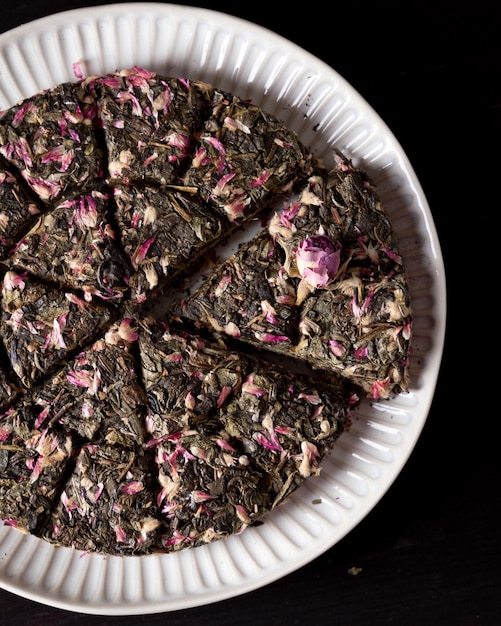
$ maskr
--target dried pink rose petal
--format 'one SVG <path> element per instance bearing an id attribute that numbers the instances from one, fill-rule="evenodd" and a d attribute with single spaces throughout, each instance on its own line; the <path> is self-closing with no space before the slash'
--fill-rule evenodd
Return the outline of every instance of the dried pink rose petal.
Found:
<path id="1" fill-rule="evenodd" d="M 330 239 L 324 235 L 317 235 L 303 240 L 295 250 L 295 256 L 297 268 L 302 279 L 312 288 L 324 288 L 333 281 L 338 271 L 340 262 L 340 249 L 336 249 Z"/>
<path id="2" fill-rule="evenodd" d="M 212 500 L 214 497 L 209 493 L 205 491 L 199 490 L 193 490 L 190 495 L 193 502 L 198 504 L 201 503 Z"/>
<path id="3" fill-rule="evenodd" d="M 124 543 L 127 539 L 125 531 L 120 525 L 121 524 L 117 524 L 115 528 L 115 531 L 117 543 Z"/>
<path id="4" fill-rule="evenodd" d="M 256 333 L 255 335 L 257 339 L 265 343 L 271 344 L 290 341 L 289 337 L 285 335 L 275 335 L 271 333 Z"/>
<path id="5" fill-rule="evenodd" d="M 78 80 L 82 80 L 84 75 L 81 61 L 80 61 L 72 63 L 72 67 L 74 75 Z"/>
<path id="6" fill-rule="evenodd" d="M 253 378 L 252 374 L 248 375 L 241 388 L 242 392 L 251 394 L 257 397 L 261 397 L 267 395 L 267 390 L 262 388 L 255 384 Z"/>
<path id="7" fill-rule="evenodd" d="M 106 343 L 112 345 L 117 345 L 124 341 L 129 342 L 133 342 L 137 340 L 139 336 L 137 328 L 133 326 L 133 320 L 130 318 L 124 318 L 121 322 L 116 324 L 107 331 L 105 338 Z"/>
<path id="8" fill-rule="evenodd" d="M 272 172 L 268 170 L 265 170 L 257 177 L 252 181 L 251 180 L 250 186 L 253 187 L 259 187 L 265 184 L 272 174 Z"/>
<path id="9" fill-rule="evenodd" d="M 6 291 L 12 291 L 17 288 L 21 291 L 23 291 L 25 287 L 25 283 L 23 279 L 26 277 L 28 272 L 26 272 L 19 274 L 13 271 L 7 271 L 5 274 L 3 284 L 3 289 Z"/>
<path id="10" fill-rule="evenodd" d="M 246 134 L 250 134 L 250 130 L 248 126 L 243 123 L 242 121 L 234 119 L 230 117 L 225 117 L 223 126 L 231 131 L 241 130 L 240 131 Z"/>
<path id="11" fill-rule="evenodd" d="M 217 408 L 221 408 L 228 397 L 231 393 L 232 391 L 232 387 L 227 385 L 224 385 L 221 389 L 217 402 Z"/>
<path id="12" fill-rule="evenodd" d="M 132 480 L 125 484 L 122 488 L 122 493 L 129 495 L 133 495 L 137 493 L 138 493 L 144 489 L 144 485 L 142 481 Z"/>
<path id="13" fill-rule="evenodd" d="M 251 519 L 247 510 L 243 505 L 234 505 L 237 516 L 242 523 L 246 524 L 250 524 L 252 520 Z"/>
<path id="14" fill-rule="evenodd" d="M 122 339 L 129 342 L 133 342 L 138 339 L 139 335 L 136 328 L 132 326 L 132 319 L 128 318 L 124 318 L 118 327 L 118 333 Z"/>
<path id="15" fill-rule="evenodd" d="M 329 348 L 332 354 L 337 357 L 343 357 L 346 351 L 344 347 L 339 341 L 335 340 L 330 340 L 329 343 Z"/>
<path id="16" fill-rule="evenodd" d="M 299 468 L 300 475 L 306 478 L 313 474 L 314 475 L 318 475 L 320 471 L 317 462 L 320 456 L 318 449 L 313 443 L 306 441 L 301 442 L 302 459 Z"/>

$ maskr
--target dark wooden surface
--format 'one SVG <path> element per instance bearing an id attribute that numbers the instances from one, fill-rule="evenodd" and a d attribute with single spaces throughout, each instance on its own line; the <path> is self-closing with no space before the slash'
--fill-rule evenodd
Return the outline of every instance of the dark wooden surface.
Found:
<path id="1" fill-rule="evenodd" d="M 442 369 L 427 424 L 409 461 L 384 498 L 347 537 L 308 565 L 274 583 L 250 593 L 201 608 L 135 617 L 95 617 L 54 609 L 0 590 L 0 622 L 2 626 L 163 624 L 209 626 L 286 624 L 369 625 L 501 625 L 501 506 L 500 441 L 497 432 L 500 410 L 496 365 L 500 348 L 499 290 L 500 256 L 501 23 L 497 1 L 478 0 L 460 5 L 456 0 L 347 0 L 337 3 L 309 3 L 207 1 L 203 6 L 248 19 L 281 34 L 328 63 L 345 77 L 386 121 L 408 155 L 426 193 L 440 239 L 446 267 L 448 294 L 448 325 Z M 2 32 L 30 20 L 62 10 L 98 4 L 73 0 L 0 0 Z M 362 569 L 356 577 L 348 573 L 352 565 Z"/>

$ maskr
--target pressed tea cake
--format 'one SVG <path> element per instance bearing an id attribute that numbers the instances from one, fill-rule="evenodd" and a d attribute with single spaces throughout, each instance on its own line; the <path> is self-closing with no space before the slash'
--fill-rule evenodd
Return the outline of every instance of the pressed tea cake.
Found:
<path id="1" fill-rule="evenodd" d="M 137 555 L 193 548 L 240 532 L 282 503 L 304 481 L 320 472 L 322 459 L 349 426 L 351 413 L 363 396 L 384 397 L 407 390 L 411 318 L 407 283 L 391 224 L 368 177 L 340 154 L 335 169 L 327 172 L 283 122 L 253 104 L 202 82 L 162 76 L 136 67 L 56 86 L 16 104 L 0 115 L 0 411 L 0 517 L 6 524 L 55 544 L 103 554 Z M 223 259 L 184 301 L 179 286 L 222 241 L 272 210 L 276 213 L 228 259 Z M 161 316 L 152 313 L 163 296 L 166 303 Z"/>

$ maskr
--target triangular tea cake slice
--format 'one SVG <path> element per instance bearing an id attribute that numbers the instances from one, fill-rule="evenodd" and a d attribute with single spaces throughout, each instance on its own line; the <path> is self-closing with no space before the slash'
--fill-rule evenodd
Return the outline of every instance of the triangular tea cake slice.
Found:
<path id="1" fill-rule="evenodd" d="M 293 350 L 297 340 L 299 311 L 296 306 L 296 292 L 293 284 L 281 273 L 286 257 L 282 249 L 266 230 L 260 232 L 248 242 L 241 244 L 236 253 L 219 266 L 198 288 L 189 298 L 181 302 L 175 313 L 182 319 L 191 319 L 198 328 L 205 327 L 217 332 L 221 332 L 234 338 L 255 344 L 262 348 L 278 345 L 289 351 Z"/>
<path id="2" fill-rule="evenodd" d="M 162 524 L 156 503 L 157 483 L 151 472 L 151 455 L 139 445 L 124 446 L 98 440 L 83 446 L 78 453 L 74 470 L 68 479 L 41 536 L 50 542 L 83 551 L 122 556 L 146 554 L 154 551 L 158 529 Z"/>
<path id="3" fill-rule="evenodd" d="M 144 415 L 146 400 L 138 375 L 138 369 L 135 354 L 136 331 L 131 318 L 124 318 L 112 324 L 104 334 L 87 348 L 63 364 L 57 372 L 39 387 L 36 398 L 40 411 L 44 410 L 48 421 L 55 419 L 65 428 L 76 433 L 83 439 L 90 441 L 101 438 L 111 444 L 118 443 L 123 446 L 142 444 L 144 439 Z"/>
<path id="4" fill-rule="evenodd" d="M 60 203 L 53 209 L 40 216 L 36 223 L 17 244 L 7 263 L 12 267 L 17 267 L 27 270 L 32 274 L 46 280 L 61 284 L 62 287 L 82 290 L 89 301 L 94 295 L 104 300 L 119 301 L 128 289 L 129 265 L 117 246 L 117 236 L 110 220 L 110 205 L 111 189 L 97 184 L 95 189 L 86 194 L 75 196 Z"/>
<path id="5" fill-rule="evenodd" d="M 103 304 L 86 302 L 83 298 L 72 292 L 66 292 L 57 287 L 47 284 L 25 274 L 10 271 L 5 274 L 2 289 L 1 310 L 2 340 L 12 367 L 24 387 L 30 387 L 85 344 L 93 340 L 100 331 L 107 327 L 112 317 L 112 312 Z"/>
<path id="6" fill-rule="evenodd" d="M 66 197 L 92 189 L 96 180 L 104 177 L 102 138 L 96 103 L 81 83 L 68 82 L 40 92 L 8 109 L 0 117 L 0 152 L 11 164 L 17 168 L 30 187 L 41 200 L 48 204 Z"/>
<path id="7" fill-rule="evenodd" d="M 49 511 L 50 503 L 57 493 L 65 476 L 66 468 L 74 449 L 75 441 L 72 435 L 63 431 L 58 425 L 46 422 L 35 404 L 23 397 L 22 401 L 0 414 L 0 517 L 6 524 L 24 532 L 34 533 L 46 521 Z"/>
<path id="8" fill-rule="evenodd" d="M 5 259 L 18 240 L 33 224 L 43 205 L 36 202 L 33 196 L 17 177 L 11 168 L 4 165 L 3 161 L 0 161 L 0 260 Z"/>
<path id="9" fill-rule="evenodd" d="M 207 106 L 212 88 L 200 82 L 162 76 L 139 67 L 134 67 L 114 73 L 87 78 L 85 83 L 89 91 L 98 98 L 108 155 L 108 175 L 112 183 L 130 184 L 139 182 L 161 185 L 176 182 L 179 169 L 190 154 L 195 135 L 200 131 L 202 112 Z"/>
<path id="10" fill-rule="evenodd" d="M 193 266 L 206 250 L 214 246 L 229 230 L 229 222 L 213 213 L 194 196 L 172 189 L 147 186 L 140 187 L 115 187 L 116 210 L 115 215 L 120 235 L 121 244 L 133 269 L 129 283 L 132 301 L 138 303 L 146 300 L 175 278 L 184 270 Z"/>
<path id="11" fill-rule="evenodd" d="M 405 272 L 389 219 L 367 177 L 339 154 L 336 168 L 328 173 L 319 167 L 299 196 L 271 220 L 267 234 L 262 233 L 239 249 L 237 254 L 217 269 L 215 274 L 183 303 L 178 310 L 179 317 L 187 317 L 197 324 L 221 331 L 257 346 L 305 360 L 312 366 L 341 374 L 359 384 L 371 398 L 385 397 L 407 389 L 411 327 L 410 294 Z M 262 309 L 261 315 L 248 306 L 247 289 L 257 292 L 258 286 L 249 287 L 249 274 L 261 284 L 261 293 L 268 297 L 259 299 Z M 268 259 L 251 254 L 260 240 L 266 241 L 270 251 Z M 285 300 L 290 324 L 287 328 L 280 314 Z M 270 332 L 270 320 L 276 325 L 277 332 Z"/>
<path id="12" fill-rule="evenodd" d="M 277 506 L 308 477 L 319 473 L 321 460 L 348 426 L 351 408 L 359 401 L 352 391 L 340 385 L 322 389 L 307 378 L 289 373 L 275 366 L 226 349 L 222 344 L 209 343 L 198 337 L 176 335 L 160 325 L 141 331 L 139 341 L 143 373 L 150 409 L 146 426 L 151 438 L 148 445 L 154 449 L 161 489 L 159 500 L 163 516 L 170 528 L 162 542 L 164 549 L 175 550 L 207 543 L 239 532 Z"/>
<path id="13" fill-rule="evenodd" d="M 316 367 L 340 373 L 361 385 L 371 398 L 385 398 L 395 393 L 407 391 L 409 380 L 409 359 L 412 322 L 410 291 L 404 266 L 389 217 L 374 187 L 364 172 L 356 168 L 343 155 L 337 154 L 337 167 L 328 173 L 321 171 L 308 182 L 297 203 L 293 203 L 272 221 L 269 230 L 288 256 L 284 271 L 296 282 L 300 313 L 298 342 L 294 353 Z"/>
<path id="14" fill-rule="evenodd" d="M 207 201 L 212 203 L 216 210 L 233 222 L 239 223 L 260 211 L 275 200 L 291 190 L 299 181 L 304 181 L 311 172 L 313 158 L 311 154 L 294 133 L 287 128 L 283 122 L 254 104 L 222 91 L 214 90 L 210 115 L 195 147 L 194 156 L 186 172 L 184 179 L 185 185 L 192 188 Z"/>

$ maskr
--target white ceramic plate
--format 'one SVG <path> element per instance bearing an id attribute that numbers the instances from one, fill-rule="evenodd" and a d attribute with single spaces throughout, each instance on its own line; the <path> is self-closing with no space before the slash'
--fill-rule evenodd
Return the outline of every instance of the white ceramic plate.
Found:
<path id="1" fill-rule="evenodd" d="M 0 586 L 12 592 L 52 606 L 86 613 L 115 615 L 142 614 L 189 608 L 233 597 L 268 584 L 306 564 L 334 545 L 361 521 L 386 492 L 411 454 L 428 415 L 442 355 L 445 327 L 445 279 L 440 247 L 429 207 L 406 155 L 387 126 L 350 85 L 330 67 L 296 45 L 257 25 L 218 12 L 176 5 L 140 3 L 104 6 L 69 11 L 29 23 L 0 36 L 0 110 L 40 90 L 75 78 L 74 63 L 78 63 L 85 74 L 103 73 L 138 65 L 163 74 L 203 80 L 252 101 L 282 118 L 327 165 L 332 163 L 332 147 L 337 146 L 372 175 L 393 222 L 408 271 L 415 319 L 410 392 L 390 401 L 364 402 L 349 433 L 343 435 L 332 455 L 324 462 L 321 477 L 309 479 L 286 503 L 267 517 L 264 523 L 226 541 L 170 555 L 125 558 L 88 555 L 58 547 L 0 525 Z"/>

